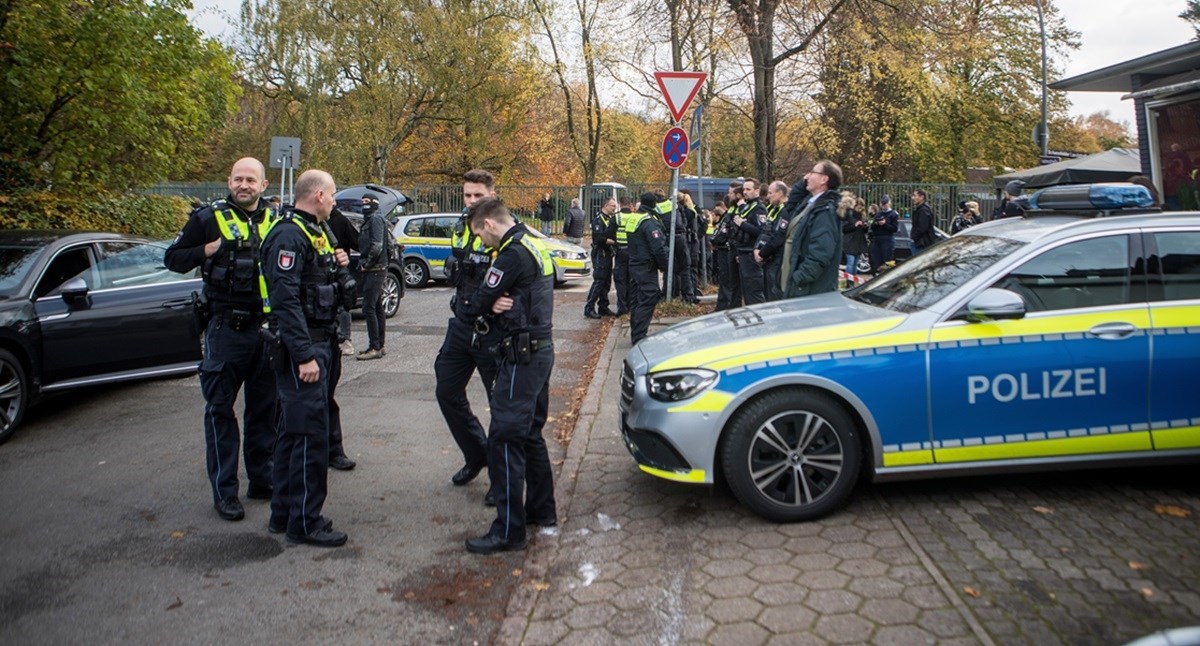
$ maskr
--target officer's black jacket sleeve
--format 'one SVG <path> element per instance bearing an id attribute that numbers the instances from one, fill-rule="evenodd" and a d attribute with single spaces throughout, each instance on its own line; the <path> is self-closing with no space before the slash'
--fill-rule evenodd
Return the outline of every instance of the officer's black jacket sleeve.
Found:
<path id="1" fill-rule="evenodd" d="M 638 232 L 644 235 L 647 244 L 650 252 L 656 264 L 661 271 L 667 271 L 668 267 L 668 254 L 665 242 L 665 237 L 656 219 L 652 217 L 648 217 L 638 226 Z"/>
<path id="2" fill-rule="evenodd" d="M 187 273 L 202 265 L 205 259 L 204 245 L 220 237 L 211 206 L 196 212 L 190 217 L 177 238 L 168 248 L 164 255 L 164 264 L 169 270 L 180 273 Z"/>
<path id="3" fill-rule="evenodd" d="M 339 211 L 334 210 L 328 220 L 329 226 L 338 240 L 336 247 L 342 249 L 347 252 L 354 251 L 361 251 L 358 247 L 358 231 L 355 230 L 353 225 L 347 217 Z"/>
<path id="4" fill-rule="evenodd" d="M 280 336 L 294 363 L 299 364 L 309 361 L 315 357 L 301 301 L 301 276 L 305 265 L 317 260 L 311 244 L 300 229 L 292 222 L 279 222 L 271 231 L 262 245 L 262 269 L 267 285 L 272 317 L 276 323 Z M 287 253 L 292 255 L 290 265 L 286 260 Z"/>
<path id="5" fill-rule="evenodd" d="M 743 221 L 739 226 L 740 230 L 752 238 L 756 241 L 762 230 L 763 211 L 760 204 L 756 203 L 755 206 L 742 215 Z"/>
<path id="6" fill-rule="evenodd" d="M 467 316 L 474 317 L 489 313 L 496 300 L 507 293 L 530 271 L 536 271 L 536 267 L 530 267 L 535 262 L 530 254 L 523 249 L 519 241 L 512 240 L 497 255 L 481 283 L 474 293 L 465 309 Z M 489 286 L 494 281 L 494 285 Z"/>

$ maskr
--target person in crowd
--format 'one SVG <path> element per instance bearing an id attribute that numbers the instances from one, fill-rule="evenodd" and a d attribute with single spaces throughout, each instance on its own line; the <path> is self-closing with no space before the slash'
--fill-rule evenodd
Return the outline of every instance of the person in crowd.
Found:
<path id="1" fill-rule="evenodd" d="M 911 196 L 914 207 L 912 215 L 911 242 L 911 251 L 914 256 L 931 246 L 936 240 L 934 233 L 934 214 L 927 201 L 927 193 L 921 189 L 915 189 Z"/>
<path id="2" fill-rule="evenodd" d="M 578 198 L 573 198 L 564 223 L 564 232 L 566 240 L 569 244 L 579 245 L 582 241 L 583 236 L 587 226 L 587 220 Z"/>
<path id="3" fill-rule="evenodd" d="M 387 224 L 380 212 L 377 198 L 367 195 L 362 198 L 363 223 L 359 235 L 360 262 L 363 284 L 363 301 L 362 310 L 365 318 L 368 335 L 368 348 L 356 356 L 357 360 L 371 360 L 381 358 L 385 353 L 386 318 L 383 306 L 383 289 L 390 261 L 391 243 Z"/>
<path id="4" fill-rule="evenodd" d="M 551 235 L 551 224 L 553 219 L 554 207 L 552 199 L 552 194 L 547 191 L 539 202 L 538 206 L 539 210 L 539 218 L 541 222 L 541 233 L 548 237 Z"/>
<path id="5" fill-rule="evenodd" d="M 660 295 L 658 280 L 658 271 L 667 271 L 668 260 L 664 234 L 656 216 L 658 200 L 654 193 L 648 192 L 641 195 L 638 211 L 623 219 L 622 225 L 628 246 L 631 287 L 630 323 L 631 341 L 634 346 L 646 336 Z"/>
<path id="6" fill-rule="evenodd" d="M 846 205 L 844 200 L 838 205 L 838 215 L 841 226 L 845 271 L 850 276 L 855 276 L 857 272 L 857 260 L 868 252 L 867 236 L 866 207 L 865 199 L 852 196 L 851 205 Z"/>
<path id="7" fill-rule="evenodd" d="M 804 178 L 810 197 L 807 205 L 789 224 L 787 239 L 784 245 L 781 284 L 786 299 L 838 290 L 839 262 L 842 256 L 842 238 L 836 211 L 839 198 L 837 191 L 842 181 L 842 172 L 839 166 L 830 160 L 820 160 Z"/>
<path id="8" fill-rule="evenodd" d="M 994 219 L 998 218 L 1019 217 L 1024 216 L 1024 209 L 1018 199 L 1026 183 L 1021 180 L 1011 180 L 1005 185 L 1003 198 L 1000 208 L 1000 212 Z"/>
<path id="9" fill-rule="evenodd" d="M 754 251 L 754 259 L 762 265 L 764 278 L 764 298 L 768 301 L 780 300 L 783 296 L 780 277 L 782 262 L 782 247 L 786 240 L 788 218 L 784 213 L 789 187 L 784 182 L 776 180 L 767 187 L 766 196 L 767 203 L 765 217 L 765 222 Z"/>
<path id="10" fill-rule="evenodd" d="M 754 259 L 754 253 L 765 219 L 766 211 L 761 202 L 758 180 L 748 177 L 743 183 L 743 195 L 744 203 L 732 220 L 735 227 L 731 232 L 731 239 L 736 250 L 736 263 L 741 293 L 746 305 L 750 305 L 764 302 L 762 266 Z"/>
<path id="11" fill-rule="evenodd" d="M 631 282 L 629 272 L 629 261 L 626 232 L 623 226 L 623 220 L 633 214 L 633 200 L 629 196 L 623 195 L 618 199 L 619 209 L 610 221 L 605 235 L 607 239 L 613 240 L 614 256 L 613 280 L 617 298 L 617 308 L 616 315 L 621 316 L 628 313 L 632 302 L 631 289 Z"/>
<path id="12" fill-rule="evenodd" d="M 959 210 L 954 219 L 952 220 L 950 230 L 951 235 L 955 234 L 978 223 L 978 212 L 979 208 L 978 203 L 964 200 L 958 203 Z"/>
<path id="13" fill-rule="evenodd" d="M 591 228 L 592 282 L 584 309 L 584 317 L 596 319 L 617 314 L 610 309 L 609 292 L 611 287 L 614 263 L 615 240 L 608 237 L 607 233 L 610 225 L 617 212 L 618 204 L 616 199 L 610 197 L 592 219 Z"/>
<path id="14" fill-rule="evenodd" d="M 886 194 L 882 196 L 879 208 L 871 222 L 868 229 L 870 240 L 869 253 L 872 273 L 878 274 L 886 264 L 893 259 L 895 243 L 894 237 L 898 229 L 899 214 L 892 208 L 892 198 Z"/>
<path id="15" fill-rule="evenodd" d="M 1142 175 L 1134 175 L 1128 179 L 1129 182 L 1137 185 L 1142 186 L 1148 190 L 1151 196 L 1152 201 L 1151 208 L 1158 208 L 1162 206 L 1162 202 L 1157 188 L 1149 177 Z"/>

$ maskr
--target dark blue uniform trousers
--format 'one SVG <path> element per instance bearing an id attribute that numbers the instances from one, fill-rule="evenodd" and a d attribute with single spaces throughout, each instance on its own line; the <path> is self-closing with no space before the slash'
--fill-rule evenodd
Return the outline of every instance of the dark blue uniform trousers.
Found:
<path id="1" fill-rule="evenodd" d="M 777 253 L 773 256 L 765 260 L 763 264 L 764 296 L 767 301 L 775 301 L 782 300 L 783 296 L 782 288 L 780 283 L 781 279 L 781 270 L 782 262 L 781 253 Z"/>
<path id="2" fill-rule="evenodd" d="M 497 518 L 488 533 L 509 542 L 520 542 L 526 539 L 527 518 L 543 524 L 557 520 L 553 490 L 553 478 L 547 447 L 542 433 L 548 414 L 549 382 L 554 360 L 553 347 L 544 347 L 533 353 L 531 363 L 518 366 L 505 359 L 501 360 L 491 400 L 491 420 L 488 439 L 488 468 L 496 499 Z"/>
<path id="3" fill-rule="evenodd" d="M 647 335 L 650 323 L 661 294 L 658 282 L 658 274 L 653 264 L 645 263 L 632 263 L 630 267 L 631 283 L 630 296 L 632 300 L 630 311 L 631 342 L 635 344 Z"/>
<path id="4" fill-rule="evenodd" d="M 746 305 L 750 305 L 764 302 L 765 298 L 764 293 L 763 269 L 754 259 L 752 251 L 742 251 L 737 252 L 736 262 L 741 284 L 741 295 Z"/>
<path id="5" fill-rule="evenodd" d="M 477 371 L 490 398 L 497 372 L 496 361 L 487 350 L 483 339 L 473 345 L 473 327 L 455 317 L 449 320 L 445 339 L 434 364 L 436 380 L 436 398 L 453 437 L 463 454 L 465 465 L 481 468 L 487 464 L 487 439 L 481 424 L 471 409 L 466 393 L 472 372 Z"/>
<path id="6" fill-rule="evenodd" d="M 614 262 L 613 254 L 608 251 L 597 252 L 594 248 L 592 253 L 593 271 L 593 281 L 585 305 L 585 311 L 599 311 L 610 309 L 609 292 L 612 283 Z"/>
<path id="7" fill-rule="evenodd" d="M 728 247 L 717 247 L 716 258 L 719 286 L 716 310 L 720 311 L 742 306 L 741 283 L 738 266 L 736 262 L 736 252 Z"/>
<path id="8" fill-rule="evenodd" d="M 205 332 L 205 356 L 199 367 L 199 380 L 206 403 L 204 424 L 207 470 L 215 502 L 238 495 L 238 448 L 241 440 L 248 480 L 254 484 L 268 485 L 271 481 L 271 462 L 276 436 L 276 387 L 263 342 L 256 327 L 242 331 L 233 330 L 220 316 L 213 316 Z M 241 438 L 234 406 L 239 390 L 243 388 L 245 438 Z"/>
<path id="9" fill-rule="evenodd" d="M 630 311 L 631 307 L 629 264 L 628 252 L 626 247 L 617 247 L 614 261 L 613 276 L 617 300 L 617 314 L 624 314 Z"/>
<path id="10" fill-rule="evenodd" d="M 336 337 L 312 345 L 320 372 L 320 378 L 312 384 L 299 381 L 296 365 L 284 351 L 281 366 L 276 366 L 280 411 L 280 427 L 274 455 L 274 488 L 271 504 L 271 523 L 278 525 L 286 518 L 286 532 L 293 535 L 308 535 L 322 529 L 319 521 L 327 493 L 327 478 L 329 455 L 329 398 L 332 358 L 339 353 Z"/>

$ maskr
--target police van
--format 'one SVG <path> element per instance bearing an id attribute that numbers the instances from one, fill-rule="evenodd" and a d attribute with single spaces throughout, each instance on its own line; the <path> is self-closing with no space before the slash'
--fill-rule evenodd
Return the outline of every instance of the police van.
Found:
<path id="1" fill-rule="evenodd" d="M 860 474 L 878 482 L 975 473 L 1200 460 L 1200 400 L 1194 393 L 1200 360 L 1200 213 L 1158 213 L 1144 188 L 1126 184 L 1052 187 L 1032 196 L 1027 216 L 984 223 L 946 240 L 878 278 L 854 289 L 730 310 L 690 320 L 648 337 L 629 351 L 623 366 L 619 424 L 628 449 L 643 472 L 674 481 L 707 485 L 722 477 L 743 505 L 775 522 L 817 519 L 843 505 Z"/>

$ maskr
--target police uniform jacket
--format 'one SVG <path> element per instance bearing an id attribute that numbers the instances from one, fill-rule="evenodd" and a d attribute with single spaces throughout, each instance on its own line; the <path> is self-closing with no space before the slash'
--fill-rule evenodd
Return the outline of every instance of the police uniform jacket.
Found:
<path id="1" fill-rule="evenodd" d="M 785 204 L 767 206 L 764 226 L 758 240 L 756 247 L 763 259 L 770 259 L 780 253 L 786 240 L 787 229 L 789 220 L 785 213 Z"/>
<path id="2" fill-rule="evenodd" d="M 337 316 L 341 299 L 336 278 L 337 266 L 333 247 L 312 214 L 295 209 L 274 223 L 262 245 L 263 271 L 270 300 L 270 321 L 294 362 L 299 365 L 313 359 L 315 354 L 312 348 L 315 336 L 329 338 L 337 327 Z"/>
<path id="3" fill-rule="evenodd" d="M 627 248 L 627 243 L 625 236 L 622 232 L 622 221 L 633 213 L 628 208 L 622 208 L 610 219 L 605 232 L 605 237 L 614 240 L 613 250 Z"/>
<path id="4" fill-rule="evenodd" d="M 204 292 L 213 307 L 219 309 L 237 309 L 257 313 L 262 312 L 263 298 L 259 280 L 258 255 L 264 233 L 275 215 L 264 200 L 259 199 L 257 211 L 248 212 L 239 207 L 230 196 L 194 211 L 176 239 L 164 254 L 165 267 L 175 272 L 188 273 L 200 266 L 205 283 Z M 204 246 L 215 239 L 223 239 L 222 245 L 212 257 L 205 257 Z M 227 222 L 225 228 L 228 234 L 222 232 L 221 217 Z"/>
<path id="5" fill-rule="evenodd" d="M 465 209 L 455 226 L 451 240 L 451 256 L 447 259 L 446 270 L 447 277 L 456 290 L 452 303 L 452 307 L 456 317 L 465 322 L 473 324 L 477 315 L 470 314 L 473 297 L 476 293 L 493 261 L 493 250 L 485 245 L 480 237 L 471 230 L 467 213 Z"/>
<path id="6" fill-rule="evenodd" d="M 636 225 L 632 232 L 627 234 L 630 264 L 652 264 L 662 271 L 666 271 L 668 266 L 668 256 L 665 244 L 665 238 L 659 222 L 653 213 L 640 211 L 630 217 L 644 216 Z"/>
<path id="7" fill-rule="evenodd" d="M 827 191 L 816 198 L 789 226 L 781 279 L 786 285 L 784 292 L 786 298 L 833 291 L 837 289 L 839 274 L 839 263 L 842 253 L 840 224 L 836 212 L 836 206 L 840 198 L 836 191 Z"/>
<path id="8" fill-rule="evenodd" d="M 752 200 L 748 200 L 743 207 L 739 210 L 739 214 L 743 219 L 733 237 L 734 244 L 740 252 L 747 252 L 753 250 L 761 233 L 766 211 L 758 198 Z"/>
<path id="9" fill-rule="evenodd" d="M 616 218 L 615 214 L 610 216 L 603 213 L 603 211 L 598 211 L 593 217 L 590 224 L 591 236 L 591 244 L 594 255 L 612 255 L 614 246 L 607 244 L 610 235 L 608 233 L 610 226 Z M 615 239 L 615 230 L 613 234 L 613 239 Z"/>
<path id="10" fill-rule="evenodd" d="M 500 296 L 508 295 L 513 301 L 513 307 L 508 311 L 496 316 L 497 323 L 506 336 L 526 332 L 534 339 L 547 339 L 551 337 L 553 308 L 554 267 L 548 249 L 542 241 L 529 235 L 526 226 L 518 222 L 504 234 L 499 243 L 496 257 L 464 307 L 467 315 L 477 317 L 490 312 L 493 305 Z"/>

